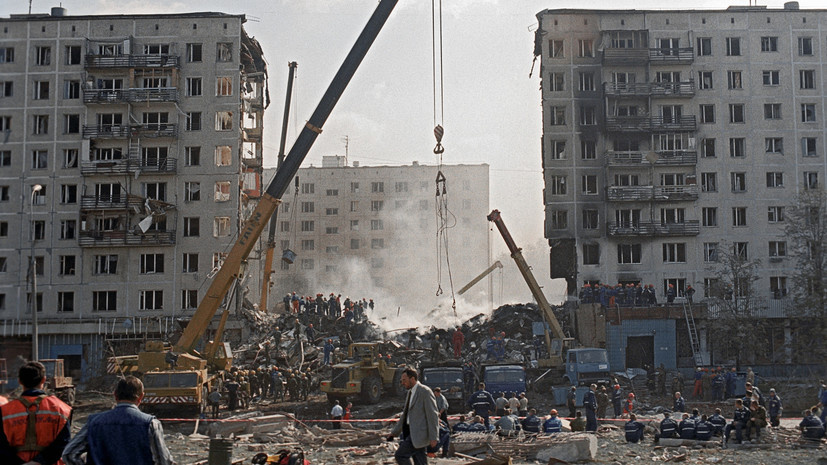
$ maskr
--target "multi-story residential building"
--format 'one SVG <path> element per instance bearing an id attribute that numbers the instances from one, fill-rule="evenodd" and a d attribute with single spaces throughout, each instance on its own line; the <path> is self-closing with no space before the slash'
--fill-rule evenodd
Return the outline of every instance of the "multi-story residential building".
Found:
<path id="1" fill-rule="evenodd" d="M 715 286 L 714 270 L 723 246 L 750 260 L 761 260 L 754 289 L 764 298 L 785 296 L 795 267 L 785 233 L 784 209 L 793 204 L 797 191 L 820 187 L 827 175 L 824 74 L 827 69 L 827 10 L 799 10 L 795 1 L 778 10 L 761 7 L 732 7 L 725 10 L 546 10 L 539 13 L 534 53 L 541 56 L 543 121 L 542 160 L 544 173 L 545 233 L 552 248 L 552 278 L 567 278 L 570 295 L 585 283 L 638 283 L 655 285 L 661 302 L 670 283 L 681 292 L 688 284 L 699 290 L 695 300 L 708 296 Z"/>
<path id="2" fill-rule="evenodd" d="M 276 242 L 276 251 L 292 250 L 296 255 L 293 265 L 283 260 L 274 265 L 273 286 L 268 306 L 274 306 L 290 291 L 302 295 L 338 293 L 355 299 L 372 298 L 385 308 L 401 306 L 404 311 L 425 312 L 434 308 L 436 291 L 440 286 L 446 296 L 450 296 L 451 279 L 456 291 L 489 266 L 490 252 L 489 226 L 486 217 L 489 212 L 489 186 L 488 165 L 426 165 L 415 163 L 403 166 L 360 166 L 356 161 L 349 167 L 344 156 L 326 156 L 321 167 L 299 168 L 299 193 L 287 192 L 279 209 Z M 482 304 L 487 303 L 488 286 L 481 282 L 466 297 L 477 296 Z M 444 183 L 435 184 L 439 172 L 444 174 Z M 265 169 L 265 179 L 271 178 L 275 170 Z"/>
<path id="3" fill-rule="evenodd" d="M 94 370 L 110 340 L 167 336 L 176 330 L 175 318 L 192 314 L 245 216 L 253 209 L 260 192 L 262 133 L 266 70 L 260 45 L 244 31 L 245 16 L 211 13 L 96 16 L 68 16 L 63 8 L 54 8 L 51 15 L 14 15 L 0 20 L 0 204 L 0 324 L 3 328 L 0 357 L 31 356 L 30 280 L 27 271 L 31 255 L 35 256 L 40 358 L 63 357 L 74 376 Z"/>

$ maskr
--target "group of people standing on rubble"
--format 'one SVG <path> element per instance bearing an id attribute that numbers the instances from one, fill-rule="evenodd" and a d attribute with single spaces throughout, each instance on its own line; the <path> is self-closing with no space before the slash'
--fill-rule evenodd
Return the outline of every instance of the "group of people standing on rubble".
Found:
<path id="1" fill-rule="evenodd" d="M 580 302 L 587 304 L 598 303 L 607 307 L 641 307 L 658 305 L 655 287 L 651 284 L 642 285 L 638 283 L 634 284 L 630 283 L 625 284 L 619 283 L 613 286 L 606 284 L 595 284 L 585 283 L 581 289 L 579 295 Z M 677 296 L 684 296 L 688 303 L 692 304 L 695 291 L 689 284 L 682 290 L 676 289 L 674 284 L 668 284 L 665 292 L 666 304 L 672 304 Z"/>
<path id="2" fill-rule="evenodd" d="M 258 402 L 265 399 L 284 402 L 289 398 L 290 401 L 307 401 L 313 385 L 310 367 L 303 372 L 298 369 L 285 368 L 281 369 L 277 366 L 273 365 L 246 370 L 233 367 L 215 383 L 208 397 L 212 418 L 217 418 L 221 404 L 226 403 L 228 411 L 233 411 L 239 408 L 244 409 L 249 408 L 251 402 Z"/>
<path id="3" fill-rule="evenodd" d="M 301 296 L 294 292 L 284 295 L 283 302 L 286 310 L 296 315 L 305 314 L 325 315 L 330 318 L 337 318 L 344 317 L 348 322 L 355 321 L 364 321 L 366 318 L 366 313 L 367 309 L 374 310 L 375 304 L 373 299 L 353 300 L 346 296 L 342 301 L 342 295 L 331 293 L 326 297 L 321 293 L 317 293 L 315 297 L 307 296 Z"/>

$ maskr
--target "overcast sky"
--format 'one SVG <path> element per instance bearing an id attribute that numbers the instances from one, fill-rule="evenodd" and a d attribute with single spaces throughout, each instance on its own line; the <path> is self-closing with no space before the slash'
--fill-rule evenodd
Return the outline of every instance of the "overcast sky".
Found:
<path id="1" fill-rule="evenodd" d="M 749 1 L 699 1 L 685 3 L 643 0 L 631 1 L 594 1 L 587 4 L 573 0 L 443 0 L 444 128 L 444 163 L 490 164 L 490 206 L 500 210 L 518 245 L 526 247 L 543 239 L 543 217 L 541 157 L 541 116 L 538 65 L 530 79 L 534 33 L 537 12 L 550 8 L 622 8 L 655 9 L 665 7 L 721 9 L 733 4 L 748 5 Z M 431 30 L 431 0 L 401 0 L 327 122 L 303 166 L 319 165 L 323 155 L 345 154 L 345 136 L 349 139 L 349 161 L 367 165 L 399 165 L 413 162 L 435 164 L 433 129 L 434 125 Z M 299 62 L 287 149 L 298 134 L 296 130 L 309 116 L 377 4 L 377 0 L 241 0 L 233 2 L 206 0 L 188 2 L 149 0 L 70 0 L 61 2 L 70 15 L 139 14 L 212 11 L 247 15 L 246 32 L 260 41 L 269 67 L 271 104 L 265 116 L 265 164 L 275 167 L 289 61 Z M 0 16 L 26 12 L 26 2 L 0 1 Z M 59 2 L 35 1 L 31 11 L 46 13 Z M 802 0 L 800 8 L 825 8 L 824 0 Z M 495 256 L 506 249 L 500 239 L 494 239 Z M 783 0 L 764 3 L 771 8 L 783 7 Z M 544 267 L 547 276 L 548 263 L 531 263 Z"/>

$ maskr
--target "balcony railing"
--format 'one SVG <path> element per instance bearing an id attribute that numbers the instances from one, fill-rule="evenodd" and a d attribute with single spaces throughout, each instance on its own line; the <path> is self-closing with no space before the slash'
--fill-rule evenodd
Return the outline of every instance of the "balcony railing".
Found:
<path id="1" fill-rule="evenodd" d="M 626 97 L 641 97 L 645 96 L 662 97 L 691 97 L 695 95 L 695 85 L 693 80 L 682 82 L 665 82 L 643 83 L 604 83 L 605 94 L 619 98 Z"/>
<path id="2" fill-rule="evenodd" d="M 113 160 L 87 161 L 81 163 L 81 173 L 84 175 L 117 175 L 141 173 L 168 174 L 175 174 L 177 171 L 177 159 L 173 158 L 148 158 L 144 159 L 132 157 Z"/>
<path id="3" fill-rule="evenodd" d="M 695 87 L 694 80 L 688 80 L 690 81 L 678 82 L 659 82 L 651 83 L 651 95 L 655 97 L 691 97 L 695 95 Z"/>
<path id="4" fill-rule="evenodd" d="M 130 128 L 142 137 L 177 137 L 177 125 L 172 123 L 146 123 L 144 124 L 134 125 Z"/>
<path id="5" fill-rule="evenodd" d="M 176 237 L 176 231 L 154 231 L 150 230 L 145 233 L 136 233 L 132 231 L 121 230 L 111 231 L 93 231 L 81 231 L 79 235 L 79 245 L 83 247 L 111 247 L 134 246 L 164 246 L 175 245 Z"/>
<path id="6" fill-rule="evenodd" d="M 605 157 L 607 166 L 648 166 L 650 162 L 647 159 L 645 154 L 641 152 L 621 151 L 608 151 Z M 697 152 L 693 150 L 682 150 L 678 151 L 658 152 L 655 165 L 689 166 L 697 164 Z"/>
<path id="7" fill-rule="evenodd" d="M 121 89 L 83 89 L 84 103 L 114 103 L 118 104 L 125 103 L 156 102 L 174 102 L 178 101 L 178 89 L 174 87 L 166 87 L 162 88 L 143 88 Z"/>
<path id="8" fill-rule="evenodd" d="M 609 236 L 691 236 L 699 234 L 699 221 L 687 221 L 683 223 L 640 222 L 623 222 L 621 223 L 609 222 L 607 226 Z"/>
<path id="9" fill-rule="evenodd" d="M 134 207 L 140 209 L 144 206 L 141 198 L 124 194 L 116 196 L 106 196 L 84 195 L 81 198 L 81 210 L 125 210 Z"/>
<path id="10" fill-rule="evenodd" d="M 175 55 L 119 55 L 115 56 L 93 55 L 86 55 L 86 68 L 178 68 L 180 63 L 180 57 Z"/>
<path id="11" fill-rule="evenodd" d="M 646 48 L 608 48 L 603 50 L 603 63 L 608 64 L 631 64 L 635 63 L 642 64 L 649 61 L 649 50 Z"/>
<path id="12" fill-rule="evenodd" d="M 687 185 L 683 186 L 611 186 L 607 188 L 607 200 L 612 201 L 683 201 L 696 200 L 698 197 L 698 186 L 694 185 Z"/>
<path id="13" fill-rule="evenodd" d="M 623 132 L 650 132 L 673 131 L 695 131 L 697 127 L 695 115 L 687 115 L 678 117 L 662 116 L 606 116 L 606 127 L 608 131 Z"/>
<path id="14" fill-rule="evenodd" d="M 130 126 L 122 124 L 101 124 L 97 125 L 83 126 L 83 138 L 127 138 L 130 134 Z"/>
<path id="15" fill-rule="evenodd" d="M 649 57 L 650 61 L 655 61 L 661 63 L 675 63 L 688 64 L 694 62 L 694 50 L 691 46 L 686 48 L 653 48 L 649 49 Z"/>

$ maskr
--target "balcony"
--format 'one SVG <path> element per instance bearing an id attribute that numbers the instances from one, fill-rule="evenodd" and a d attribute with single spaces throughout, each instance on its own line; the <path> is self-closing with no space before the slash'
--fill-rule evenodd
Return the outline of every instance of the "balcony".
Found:
<path id="1" fill-rule="evenodd" d="M 609 236 L 625 237 L 630 236 L 694 236 L 699 234 L 699 221 L 688 221 L 683 223 L 640 222 L 625 222 L 621 223 L 609 222 L 607 228 Z"/>
<path id="2" fill-rule="evenodd" d="M 262 142 L 262 127 L 257 128 L 243 128 L 242 133 L 244 142 Z"/>
<path id="3" fill-rule="evenodd" d="M 611 186 L 607 188 L 607 199 L 610 201 L 629 202 L 642 201 L 686 201 L 697 200 L 699 191 L 697 185 L 685 185 L 683 186 Z"/>
<path id="4" fill-rule="evenodd" d="M 666 82 L 644 83 L 604 83 L 604 91 L 606 95 L 618 98 L 636 98 L 652 96 L 653 97 L 691 97 L 695 95 L 695 85 L 693 80 L 682 82 Z"/>
<path id="5" fill-rule="evenodd" d="M 136 133 L 138 136 L 154 138 L 167 137 L 177 137 L 177 125 L 170 123 L 145 123 L 131 126 L 132 131 Z"/>
<path id="6" fill-rule="evenodd" d="M 143 88 L 121 89 L 84 89 L 83 92 L 84 103 L 118 104 L 129 103 L 152 102 L 178 102 L 178 89 L 174 87 L 165 87 L 163 88 Z"/>
<path id="7" fill-rule="evenodd" d="M 649 60 L 649 50 L 645 48 L 608 48 L 603 50 L 602 58 L 604 64 L 630 65 L 639 64 L 646 64 Z"/>
<path id="8" fill-rule="evenodd" d="M 136 233 L 132 231 L 121 230 L 107 231 L 102 231 L 92 230 L 90 231 L 81 231 L 79 235 L 79 245 L 82 247 L 115 247 L 138 246 L 168 246 L 175 245 L 176 235 L 176 231 L 154 231 L 150 230 L 145 233 Z"/>
<path id="9" fill-rule="evenodd" d="M 97 138 L 128 138 L 131 133 L 129 125 L 119 124 L 100 124 L 91 126 L 83 125 L 83 137 L 92 139 Z"/>
<path id="10" fill-rule="evenodd" d="M 85 64 L 86 68 L 178 68 L 180 64 L 180 57 L 175 55 L 118 55 L 114 56 L 94 55 L 86 55 L 85 60 Z"/>
<path id="11" fill-rule="evenodd" d="M 144 203 L 140 197 L 127 195 L 107 196 L 83 195 L 81 198 L 81 210 L 88 211 L 126 210 L 132 208 L 136 208 L 139 210 L 143 207 Z"/>
<path id="12" fill-rule="evenodd" d="M 647 157 L 643 152 L 627 151 L 609 151 L 605 154 L 606 166 L 631 167 L 650 166 L 650 162 Z M 656 153 L 657 156 L 654 165 L 659 166 L 663 165 L 670 166 L 694 166 L 697 162 L 697 153 L 693 150 L 681 150 L 677 151 L 660 151 Z"/>
<path id="13" fill-rule="evenodd" d="M 114 160 L 85 161 L 81 163 L 81 173 L 84 175 L 119 175 L 141 173 L 166 174 L 175 174 L 177 171 L 177 159 L 173 158 L 149 158 L 143 159 L 132 157 Z"/>
<path id="14" fill-rule="evenodd" d="M 660 132 L 683 131 L 695 131 L 697 127 L 695 115 L 688 115 L 679 117 L 667 116 L 606 116 L 606 127 L 608 131 L 617 132 Z"/>
<path id="15" fill-rule="evenodd" d="M 654 64 L 691 64 L 694 60 L 694 50 L 691 46 L 686 48 L 655 48 L 649 49 L 649 60 Z"/>
<path id="16" fill-rule="evenodd" d="M 689 98 L 695 96 L 695 87 L 694 80 L 688 80 L 690 81 L 674 82 L 657 82 L 649 84 L 651 87 L 651 95 L 654 97 L 684 97 Z"/>

